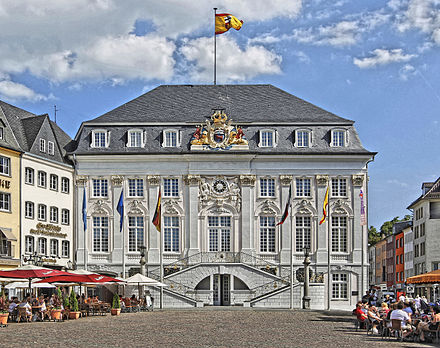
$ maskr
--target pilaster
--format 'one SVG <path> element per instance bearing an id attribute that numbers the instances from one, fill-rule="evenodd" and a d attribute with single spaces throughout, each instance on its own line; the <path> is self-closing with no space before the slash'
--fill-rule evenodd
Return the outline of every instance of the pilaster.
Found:
<path id="1" fill-rule="evenodd" d="M 240 175 L 241 192 L 242 198 L 241 240 L 241 251 L 253 255 L 255 254 L 254 235 L 254 213 L 255 189 L 256 175 Z"/>
<path id="2" fill-rule="evenodd" d="M 289 208 L 289 215 L 283 224 L 279 226 L 280 230 L 279 234 L 280 252 L 280 264 L 289 264 L 291 256 L 290 253 L 294 251 L 291 250 L 292 240 L 292 235 L 293 231 L 292 226 L 292 219 L 291 208 Z M 280 175 L 281 191 L 281 197 L 280 201 L 281 209 L 281 214 L 283 214 L 285 209 L 286 204 L 289 197 L 289 191 L 292 184 L 293 176 L 289 175 Z M 291 197 L 291 203 L 293 198 Z"/>
<path id="3" fill-rule="evenodd" d="M 199 202 L 199 185 L 201 180 L 200 175 L 195 175 L 189 174 L 184 177 L 184 181 L 187 186 L 188 190 L 188 197 L 189 213 L 187 214 L 188 218 L 186 219 L 187 223 L 187 227 L 186 230 L 189 235 L 188 242 L 188 256 L 196 254 L 200 252 L 200 247 L 199 243 L 200 237 L 200 232 L 198 227 L 199 207 L 198 200 Z"/>
<path id="4" fill-rule="evenodd" d="M 147 245 L 148 252 L 147 253 L 147 264 L 160 264 L 159 255 L 160 241 L 161 235 L 152 222 L 156 209 L 158 199 L 158 195 L 161 181 L 160 176 L 156 175 L 147 175 L 148 191 L 148 208 L 150 212 L 150 218 L 147 225 L 149 226 L 148 230 Z"/>
<path id="5" fill-rule="evenodd" d="M 123 260 L 125 252 L 125 247 L 126 241 L 124 244 L 126 232 L 124 225 L 126 222 L 124 217 L 122 229 L 121 230 L 120 223 L 120 216 L 117 210 L 118 203 L 121 195 L 123 182 L 123 176 L 111 176 L 112 191 L 112 195 L 113 225 L 113 230 L 111 238 L 112 242 L 109 247 L 111 252 L 111 258 L 113 264 L 123 264 Z"/>
<path id="6" fill-rule="evenodd" d="M 319 225 L 319 221 L 321 220 L 323 212 L 323 208 L 326 191 L 329 185 L 329 179 L 328 175 L 316 175 L 316 209 L 318 213 L 318 219 L 314 220 L 315 225 L 314 227 L 316 239 L 316 245 L 317 249 L 316 258 L 317 263 L 328 263 L 328 246 L 329 218 L 327 212 L 327 218 L 325 222 Z M 326 210 L 329 212 L 329 209 Z"/>
<path id="7" fill-rule="evenodd" d="M 76 253 L 74 257 L 76 260 L 76 264 L 87 269 L 88 249 L 89 232 L 88 231 L 90 227 L 88 227 L 85 231 L 84 226 L 83 215 L 82 211 L 83 207 L 83 200 L 86 196 L 86 225 L 88 225 L 88 216 L 87 212 L 88 206 L 87 181 L 87 176 L 78 176 L 75 178 L 76 182 L 76 198 L 75 196 L 77 211 L 82 213 L 76 214 L 76 226 L 74 238 L 74 249 Z"/>

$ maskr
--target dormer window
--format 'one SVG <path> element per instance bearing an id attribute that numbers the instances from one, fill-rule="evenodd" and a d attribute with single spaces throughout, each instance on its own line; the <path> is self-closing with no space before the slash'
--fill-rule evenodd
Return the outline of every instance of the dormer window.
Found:
<path id="1" fill-rule="evenodd" d="M 128 133 L 128 138 L 127 147 L 134 147 L 138 148 L 140 147 L 144 147 L 145 143 L 145 139 L 144 132 L 141 130 L 129 130 Z"/>
<path id="2" fill-rule="evenodd" d="M 109 134 L 110 133 L 105 130 L 96 130 L 92 131 L 92 143 L 91 147 L 97 148 L 101 148 L 108 147 L 109 141 Z"/>
<path id="3" fill-rule="evenodd" d="M 276 131 L 274 130 L 261 130 L 260 133 L 260 139 L 258 146 L 261 147 L 274 147 L 277 145 L 276 142 Z"/>
<path id="4" fill-rule="evenodd" d="M 163 141 L 162 146 L 165 147 L 179 147 L 180 145 L 180 132 L 177 130 L 173 129 L 163 130 Z"/>
<path id="5" fill-rule="evenodd" d="M 44 139 L 40 139 L 39 142 L 39 151 L 45 153 L 46 151 L 46 140 Z"/>
<path id="6" fill-rule="evenodd" d="M 0 139 L 3 139 L 4 137 L 4 128 L 0 126 Z"/>
<path id="7" fill-rule="evenodd" d="M 335 129 L 331 131 L 331 146 L 334 147 L 343 147 L 347 146 L 348 142 L 348 140 L 347 131 L 343 129 Z"/>
<path id="8" fill-rule="evenodd" d="M 48 141 L 48 154 L 50 155 L 54 155 L 54 142 L 50 141 Z"/>
<path id="9" fill-rule="evenodd" d="M 306 147 L 310 147 L 311 145 L 312 140 L 311 135 L 311 131 L 306 129 L 302 129 L 300 130 L 296 130 L 295 133 L 295 137 L 296 141 L 295 143 L 295 147 L 299 147 L 303 148 Z"/>

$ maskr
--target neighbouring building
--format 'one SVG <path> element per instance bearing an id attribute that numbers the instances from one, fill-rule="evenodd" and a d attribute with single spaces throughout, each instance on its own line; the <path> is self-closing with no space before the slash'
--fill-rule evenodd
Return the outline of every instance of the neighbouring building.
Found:
<path id="1" fill-rule="evenodd" d="M 413 237 L 412 220 L 410 225 L 403 229 L 404 235 L 404 260 L 405 264 L 404 269 L 405 275 L 405 279 L 407 278 L 415 275 L 414 271 L 413 252 Z"/>
<path id="2" fill-rule="evenodd" d="M 12 130 L 11 125 L 6 116 L 2 104 L 0 104 L 0 269 L 14 268 L 20 265 L 20 163 L 20 159 L 22 151 L 16 139 Z M 14 120 L 12 120 L 12 127 L 14 124 Z"/>
<path id="3" fill-rule="evenodd" d="M 403 222 L 398 222 L 393 225 L 393 231 L 395 248 L 394 253 L 395 262 L 394 267 L 395 276 L 394 280 L 394 284 L 395 289 L 399 291 L 403 291 L 405 287 L 405 273 L 404 275 L 405 267 L 405 262 L 404 258 L 405 254 L 404 245 L 404 232 L 405 228 L 411 226 L 411 221 L 401 221 Z"/>
<path id="4" fill-rule="evenodd" d="M 19 218 L 20 238 L 20 249 L 17 248 L 17 258 L 24 262 L 33 254 L 40 256 L 44 266 L 60 269 L 67 266 L 68 262 L 72 261 L 73 251 L 73 165 L 66 157 L 67 146 L 71 143 L 70 137 L 61 130 L 57 124 L 51 121 L 47 115 L 37 115 L 0 101 L 0 105 L 4 116 L 11 128 L 11 136 L 15 139 L 22 154 L 20 163 L 17 167 L 17 186 L 21 188 L 17 201 L 21 202 L 17 214 Z"/>
<path id="5" fill-rule="evenodd" d="M 387 247 L 386 238 L 382 238 L 375 246 L 376 254 L 376 269 L 375 273 L 376 279 L 376 286 L 380 287 L 380 289 L 385 290 L 387 289 L 387 273 L 386 268 L 387 254 L 386 245 Z"/>
<path id="6" fill-rule="evenodd" d="M 409 205 L 408 208 L 413 211 L 413 225 L 414 265 L 415 275 L 432 271 L 440 268 L 440 177 L 434 182 L 426 182 L 422 184 L 422 195 Z M 416 284 L 416 293 L 420 293 L 423 289 L 418 289 Z M 432 294 L 426 294 L 431 298 Z M 428 290 L 432 293 L 432 289 Z"/>
<path id="7" fill-rule="evenodd" d="M 394 249 L 395 251 L 394 242 L 394 235 L 391 234 L 390 236 L 386 237 L 386 282 L 388 290 L 393 291 L 395 290 L 394 279 L 395 279 L 394 268 L 395 263 L 394 258 Z"/>
<path id="8" fill-rule="evenodd" d="M 376 245 L 370 245 L 368 248 L 369 268 L 369 275 L 368 280 L 369 286 L 370 288 L 375 287 L 376 283 Z"/>
<path id="9" fill-rule="evenodd" d="M 270 85 L 178 85 L 159 87 L 99 117 L 83 122 L 75 138 L 76 148 L 69 154 L 76 166 L 76 240 L 77 246 L 76 261 L 77 267 L 112 275 L 126 275 L 139 271 L 140 247 L 146 246 L 148 276 L 158 279 L 161 249 L 163 253 L 165 278 L 164 307 L 184 307 L 208 305 L 239 305 L 257 307 L 289 307 L 290 285 L 293 281 L 294 307 L 301 307 L 304 248 L 311 248 L 311 308 L 351 309 L 368 286 L 367 230 L 361 223 L 361 200 L 367 202 L 367 165 L 376 155 L 362 146 L 352 121 L 335 115 Z M 151 223 L 161 191 L 161 234 Z M 326 190 L 330 190 L 327 221 L 320 225 Z M 289 217 L 279 224 L 290 196 Z M 294 278 L 290 278 L 290 263 L 294 268 Z"/>

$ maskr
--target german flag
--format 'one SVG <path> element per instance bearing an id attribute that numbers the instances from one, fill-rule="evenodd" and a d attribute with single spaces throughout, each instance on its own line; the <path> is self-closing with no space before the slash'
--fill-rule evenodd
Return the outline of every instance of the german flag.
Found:
<path id="1" fill-rule="evenodd" d="M 161 190 L 159 189 L 158 199 L 154 216 L 152 222 L 158 231 L 161 232 Z"/>

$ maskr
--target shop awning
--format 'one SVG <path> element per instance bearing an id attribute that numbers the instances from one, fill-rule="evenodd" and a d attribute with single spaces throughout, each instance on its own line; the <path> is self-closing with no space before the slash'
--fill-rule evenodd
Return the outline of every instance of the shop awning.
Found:
<path id="1" fill-rule="evenodd" d="M 17 241 L 17 237 L 13 234 L 11 229 L 7 228 L 0 228 L 0 232 L 4 235 L 7 240 L 12 241 Z"/>
<path id="2" fill-rule="evenodd" d="M 410 284 L 421 283 L 440 283 L 440 270 L 436 270 L 431 272 L 407 278 L 406 282 Z"/>

